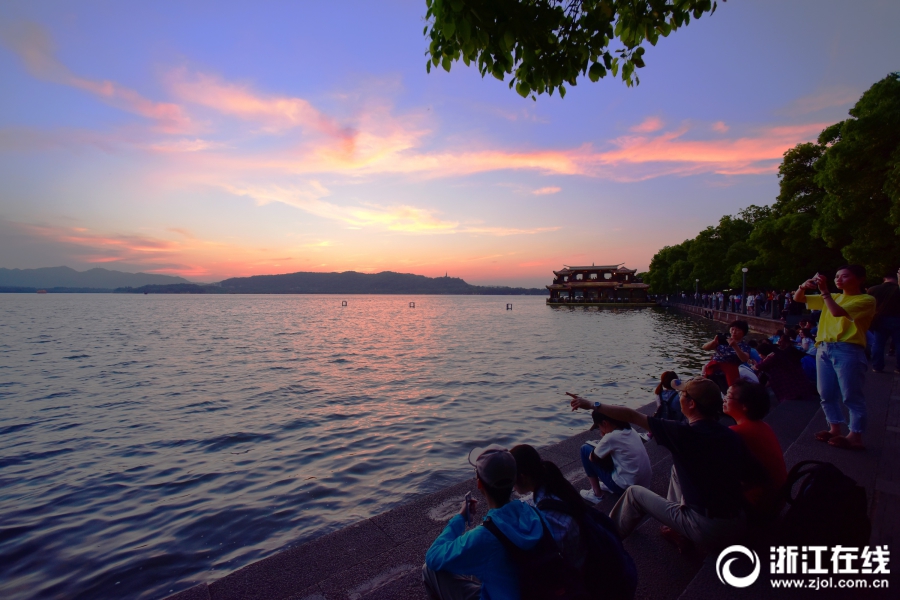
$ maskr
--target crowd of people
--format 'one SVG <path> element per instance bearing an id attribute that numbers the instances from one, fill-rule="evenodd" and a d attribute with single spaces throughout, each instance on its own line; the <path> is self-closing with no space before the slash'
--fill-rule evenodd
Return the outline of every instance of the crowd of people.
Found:
<path id="1" fill-rule="evenodd" d="M 684 303 L 708 309 L 737 313 L 748 314 L 752 316 L 770 318 L 778 320 L 789 320 L 798 316 L 805 312 L 803 303 L 795 301 L 791 292 L 784 290 L 760 290 L 751 290 L 745 295 L 741 292 L 730 291 L 683 293 L 662 296 L 666 301 Z"/>
<path id="2" fill-rule="evenodd" d="M 772 403 L 819 398 L 829 426 L 815 437 L 837 449 L 862 450 L 867 417 L 863 381 L 868 365 L 866 350 L 869 345 L 874 371 L 884 371 L 884 351 L 900 332 L 900 291 L 894 274 L 864 293 L 865 269 L 851 264 L 838 270 L 834 283 L 840 293 L 831 293 L 827 278 L 819 274 L 801 284 L 790 298 L 814 312 L 801 318 L 796 328 L 785 327 L 766 341 L 749 340 L 747 321 L 737 320 L 703 347 L 713 353 L 701 375 L 682 379 L 672 370 L 662 373 L 654 394 L 658 408 L 652 417 L 628 407 L 613 405 L 571 394 L 570 409 L 589 411 L 600 438 L 581 447 L 581 462 L 590 488 L 577 491 L 554 464 L 528 444 L 506 449 L 496 445 L 474 449 L 469 455 L 479 490 L 489 509 L 481 527 L 470 522 L 479 500 L 468 497 L 428 550 L 422 576 L 430 599 L 457 599 L 526 600 L 533 598 L 626 598 L 634 594 L 633 564 L 620 543 L 649 515 L 659 523 L 662 537 L 683 552 L 716 550 L 743 541 L 754 526 L 775 523 L 782 510 L 787 473 L 783 452 L 771 427 L 763 421 Z M 673 459 L 665 498 L 650 490 L 652 466 L 645 446 L 648 442 L 667 448 Z M 590 507 L 608 496 L 615 502 L 608 516 Z M 616 566 L 599 578 L 596 573 L 613 562 Z"/>

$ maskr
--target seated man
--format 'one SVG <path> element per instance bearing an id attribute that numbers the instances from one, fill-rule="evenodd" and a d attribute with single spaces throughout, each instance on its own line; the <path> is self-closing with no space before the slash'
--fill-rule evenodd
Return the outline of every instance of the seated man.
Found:
<path id="1" fill-rule="evenodd" d="M 645 487 L 634 485 L 628 488 L 609 515 L 623 538 L 630 534 L 648 513 L 665 525 L 663 534 L 684 549 L 683 537 L 706 550 L 718 548 L 740 537 L 746 528 L 743 486 L 763 483 L 767 477 L 765 470 L 750 453 L 738 435 L 717 421 L 724 402 L 718 387 L 713 381 L 697 376 L 689 381 L 673 381 L 673 387 L 681 392 L 680 403 L 689 425 L 648 417 L 630 408 L 602 405 L 597 409 L 614 418 L 640 426 L 652 432 L 654 440 L 671 451 L 674 464 L 670 480 L 667 498 L 662 498 Z M 595 408 L 587 400 L 576 398 L 571 401 L 572 408 Z"/>
<path id="2" fill-rule="evenodd" d="M 621 494 L 632 485 L 649 486 L 652 476 L 651 464 L 643 441 L 637 432 L 632 429 L 629 423 L 614 419 L 595 409 L 592 414 L 594 423 L 590 430 L 598 429 L 603 436 L 595 446 L 589 442 L 583 445 L 581 449 L 582 464 L 591 486 L 589 490 L 581 490 L 580 495 L 591 503 L 598 503 L 606 493 Z"/>
<path id="3" fill-rule="evenodd" d="M 459 513 L 452 518 L 427 551 L 422 574 L 426 591 L 431 600 L 477 600 L 484 597 L 493 600 L 520 600 L 518 577 L 515 567 L 499 539 L 485 527 L 476 527 L 467 531 L 466 514 L 473 514 L 477 500 L 471 498 L 469 506 L 463 505 Z M 500 531 L 518 547 L 527 550 L 536 546 L 543 534 L 543 524 L 536 510 L 522 502 L 509 502 L 516 479 L 516 460 L 508 450 L 492 444 L 484 449 L 476 448 L 469 454 L 469 461 L 475 468 L 478 490 L 484 496 L 489 510 L 487 514 Z"/>
<path id="4" fill-rule="evenodd" d="M 750 361 L 750 346 L 743 340 L 749 331 L 749 326 L 747 322 L 742 320 L 735 320 L 729 324 L 729 337 L 725 338 L 720 334 L 702 346 L 702 350 L 716 350 L 711 360 L 704 368 L 704 375 L 709 376 L 716 371 L 721 371 L 725 376 L 729 386 L 741 378 L 739 367 L 742 363 Z"/>

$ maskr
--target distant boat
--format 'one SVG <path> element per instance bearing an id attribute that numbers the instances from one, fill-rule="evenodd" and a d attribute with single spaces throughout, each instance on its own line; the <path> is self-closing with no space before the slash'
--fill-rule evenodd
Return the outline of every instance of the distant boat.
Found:
<path id="1" fill-rule="evenodd" d="M 38 294 L 46 294 L 48 293 L 47 290 L 43 289 L 40 289 L 35 292 Z"/>

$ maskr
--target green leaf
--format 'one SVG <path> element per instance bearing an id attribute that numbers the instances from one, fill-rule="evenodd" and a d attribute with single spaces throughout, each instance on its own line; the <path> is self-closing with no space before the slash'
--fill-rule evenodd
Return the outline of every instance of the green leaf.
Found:
<path id="1" fill-rule="evenodd" d="M 447 38 L 453 37 L 456 29 L 456 23 L 453 21 L 446 21 L 443 27 L 442 32 Z"/>
<path id="2" fill-rule="evenodd" d="M 511 29 L 507 29 L 503 36 L 504 45 L 507 50 L 511 50 L 515 45 L 515 37 Z"/>
<path id="3" fill-rule="evenodd" d="M 559 93 L 561 98 L 564 98 L 566 93 L 566 88 L 562 85 L 560 85 L 559 88 Z"/>
<path id="4" fill-rule="evenodd" d="M 516 91 L 521 97 L 526 98 L 531 91 L 531 89 L 526 82 L 520 82 L 516 86 Z"/>
<path id="5" fill-rule="evenodd" d="M 441 64 L 445 71 L 449 72 L 451 69 L 452 62 L 449 56 L 446 56 L 442 58 Z"/>
<path id="6" fill-rule="evenodd" d="M 597 82 L 601 78 L 605 76 L 605 71 L 604 67 L 600 64 L 595 62 L 590 68 L 588 75 L 592 82 Z"/>

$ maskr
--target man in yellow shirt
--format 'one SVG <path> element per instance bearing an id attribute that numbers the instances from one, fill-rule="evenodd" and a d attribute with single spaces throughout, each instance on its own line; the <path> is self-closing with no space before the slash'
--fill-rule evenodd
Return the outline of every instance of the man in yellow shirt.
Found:
<path id="1" fill-rule="evenodd" d="M 843 292 L 832 297 L 826 276 L 819 274 L 803 283 L 794 294 L 794 301 L 805 302 L 811 310 L 821 310 L 816 339 L 817 385 L 829 429 L 816 433 L 816 439 L 839 448 L 863 450 L 862 435 L 866 426 L 866 408 L 863 386 L 865 374 L 868 366 L 865 354 L 866 333 L 875 315 L 875 298 L 861 292 L 866 278 L 865 268 L 859 265 L 849 265 L 839 269 L 835 277 L 835 286 Z M 841 401 L 849 411 L 849 435 L 843 436 L 840 431 L 844 420 Z M 820 290 L 820 295 L 806 296 L 806 290 Z"/>

